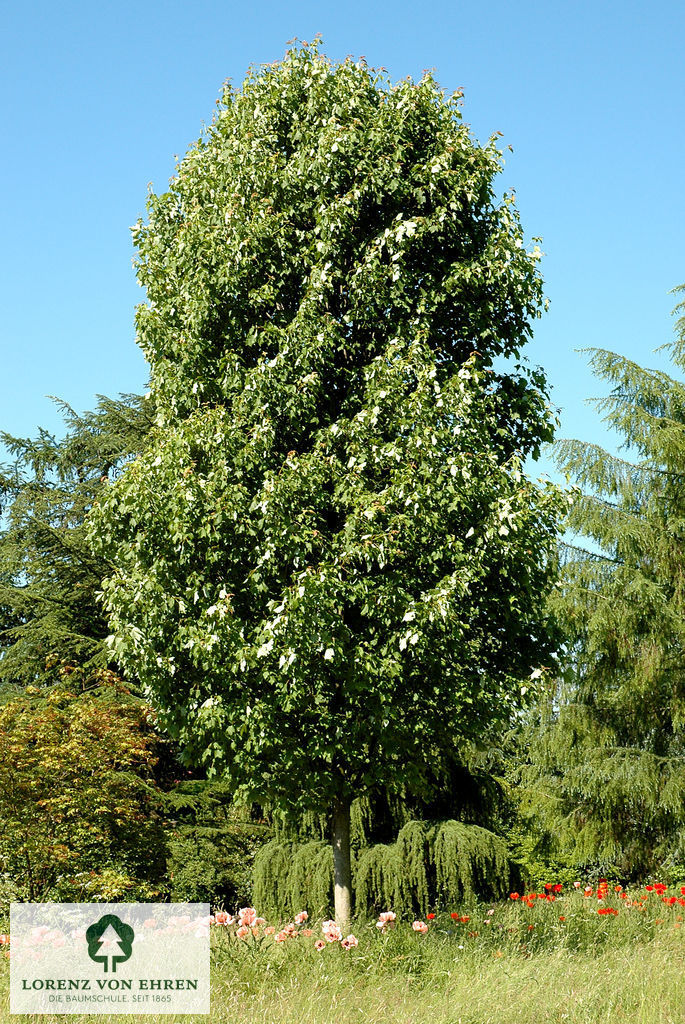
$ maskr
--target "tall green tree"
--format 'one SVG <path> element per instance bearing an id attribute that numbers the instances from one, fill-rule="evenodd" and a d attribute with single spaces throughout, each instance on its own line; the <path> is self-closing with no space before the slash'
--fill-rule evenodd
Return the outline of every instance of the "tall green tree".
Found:
<path id="1" fill-rule="evenodd" d="M 511 194 L 497 202 L 492 185 L 501 164 L 495 140 L 480 148 L 461 119 L 459 96 L 445 97 L 430 75 L 394 84 L 360 62 L 333 63 L 308 44 L 289 51 L 283 61 L 250 74 L 239 92 L 227 87 L 213 123 L 180 164 L 167 192 L 148 198 L 148 221 L 135 227 L 139 278 L 150 300 L 137 311 L 138 340 L 150 363 L 152 392 L 160 412 L 153 447 L 127 468 L 90 514 L 93 538 L 118 568 L 102 586 L 117 659 L 144 684 L 188 756 L 226 779 L 244 799 L 261 799 L 294 815 L 310 809 L 331 814 L 336 916 L 343 925 L 350 917 L 349 807 L 354 796 L 400 779 L 416 791 L 427 785 L 431 761 L 521 705 L 533 671 L 553 658 L 554 640 L 543 603 L 554 573 L 553 548 L 560 498 L 552 486 L 540 490 L 523 475 L 522 460 L 553 433 L 543 373 L 515 361 L 542 303 L 537 251 L 527 252 Z M 497 356 L 513 357 L 507 370 L 492 369 Z"/>
<path id="2" fill-rule="evenodd" d="M 561 587 L 555 599 L 556 610 L 568 633 L 568 668 L 559 685 L 550 691 L 525 776 L 528 783 L 528 806 L 541 828 L 548 848 L 573 862 L 635 878 L 670 869 L 681 872 L 685 861 L 685 498 L 685 385 L 681 377 L 646 369 L 613 352 L 591 350 L 591 365 L 599 378 L 610 385 L 610 394 L 597 403 L 607 422 L 623 439 L 620 457 L 582 441 L 559 441 L 557 447 L 558 465 L 575 479 L 581 491 L 567 522 L 577 541 L 567 547 Z M 676 371 L 685 370 L 685 316 L 677 320 L 675 340 L 668 347 Z"/>
<path id="3" fill-rule="evenodd" d="M 112 658 L 104 643 L 109 628 L 95 595 L 110 566 L 92 550 L 85 533 L 84 519 L 96 495 L 114 479 L 126 461 L 143 450 L 154 418 L 150 400 L 129 394 L 115 399 L 100 397 L 96 410 L 79 415 L 67 403 L 59 402 L 67 431 L 61 439 L 42 429 L 35 438 L 19 438 L 2 431 L 0 439 L 13 460 L 0 468 L 0 511 L 4 518 L 0 534 L 0 685 L 54 684 L 54 664 L 61 662 L 87 670 L 105 667 Z"/>

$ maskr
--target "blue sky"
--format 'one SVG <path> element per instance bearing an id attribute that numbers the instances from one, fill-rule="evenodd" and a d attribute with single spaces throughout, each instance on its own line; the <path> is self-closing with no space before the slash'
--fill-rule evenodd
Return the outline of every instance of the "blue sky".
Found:
<path id="1" fill-rule="evenodd" d="M 5 146 L 0 172 L 4 208 L 0 276 L 2 290 L 0 428 L 19 434 L 33 433 L 39 424 L 58 431 L 61 420 L 45 395 L 57 394 L 79 410 L 92 407 L 95 395 L 145 390 L 148 371 L 134 340 L 133 312 L 143 295 L 134 278 L 129 227 L 144 210 L 148 182 L 163 191 L 175 162 L 210 119 L 224 78 L 240 84 L 249 65 L 280 59 L 290 38 L 310 39 L 321 32 L 329 56 L 362 55 L 397 79 L 432 67 L 445 89 L 465 88 L 464 116 L 481 142 L 497 130 L 511 146 L 500 188 L 515 187 L 525 232 L 543 237 L 543 273 L 551 309 L 538 324 L 527 356 L 546 368 L 562 418 L 562 434 L 611 443 L 585 399 L 602 391 L 576 349 L 589 346 L 611 347 L 646 365 L 668 365 L 651 351 L 672 337 L 672 288 L 685 280 L 683 177 L 685 88 L 682 43 L 685 33 L 685 5 L 659 0 L 653 4 L 590 2 L 405 2 L 287 3 L 150 0 L 53 3 L 9 0 L 0 24 L 0 68 Z"/>

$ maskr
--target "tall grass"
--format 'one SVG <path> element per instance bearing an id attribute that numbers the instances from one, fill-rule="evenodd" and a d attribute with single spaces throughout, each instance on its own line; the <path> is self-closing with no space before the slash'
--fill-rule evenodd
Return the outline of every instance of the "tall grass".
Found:
<path id="1" fill-rule="evenodd" d="M 519 903 L 474 905 L 458 910 L 468 921 L 455 921 L 446 913 L 437 915 L 425 936 L 413 931 L 407 921 L 382 936 L 371 921 L 354 928 L 360 944 L 347 952 L 334 943 L 317 952 L 313 944 L 319 933 L 277 944 L 271 939 L 240 941 L 223 929 L 214 928 L 212 947 L 212 1011 L 210 1016 L 150 1015 L 141 1019 L 158 1024 L 332 1024 L 562 1024 L 676 1024 L 685 1020 L 685 907 L 665 904 L 654 893 L 642 904 L 607 897 L 599 905 L 617 908 L 617 915 L 598 915 L 598 900 L 573 893 L 554 902 L 538 900 L 530 908 Z M 140 1024 L 141 1016 L 9 1016 L 7 961 L 0 969 L 0 1007 L 5 1007 L 6 1022 L 86 1024 L 107 1020 Z"/>

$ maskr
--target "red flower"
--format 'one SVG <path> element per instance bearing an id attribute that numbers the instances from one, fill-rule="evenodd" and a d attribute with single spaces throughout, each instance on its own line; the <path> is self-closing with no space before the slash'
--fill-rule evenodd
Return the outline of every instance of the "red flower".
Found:
<path id="1" fill-rule="evenodd" d="M 561 915 L 559 917 L 559 921 L 563 922 L 564 920 L 565 922 L 565 916 Z"/>
<path id="2" fill-rule="evenodd" d="M 561 892 L 563 888 L 562 884 L 556 884 L 553 886 L 553 890 L 556 894 L 557 893 Z"/>
<path id="3" fill-rule="evenodd" d="M 654 887 L 653 885 L 646 885 L 645 888 L 648 891 L 653 891 Z"/>
<path id="4" fill-rule="evenodd" d="M 434 913 L 430 913 L 426 915 L 427 920 L 434 920 L 436 915 Z"/>
<path id="5" fill-rule="evenodd" d="M 459 920 L 460 916 L 457 912 L 451 912 L 450 917 L 454 920 Z"/>
<path id="6" fill-rule="evenodd" d="M 461 916 L 459 919 L 461 924 L 462 923 L 466 923 L 470 920 L 470 916 Z"/>
<path id="7" fill-rule="evenodd" d="M 514 892 L 510 893 L 510 899 L 513 900 L 517 900 L 520 898 L 520 894 L 517 892 Z"/>

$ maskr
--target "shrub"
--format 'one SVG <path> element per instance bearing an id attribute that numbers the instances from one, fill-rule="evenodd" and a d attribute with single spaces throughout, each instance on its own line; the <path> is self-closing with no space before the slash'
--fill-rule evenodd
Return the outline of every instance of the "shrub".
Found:
<path id="1" fill-rule="evenodd" d="M 165 865 L 165 840 L 160 811 L 160 794 L 153 777 L 159 740 L 151 725 L 149 708 L 132 695 L 116 675 L 101 669 L 85 681 L 78 670 L 63 670 L 61 681 L 49 689 L 27 688 L 25 692 L 10 697 L 0 708 L 0 876 L 9 876 L 15 887 L 14 895 L 33 900 L 147 899 L 160 894 Z"/>

